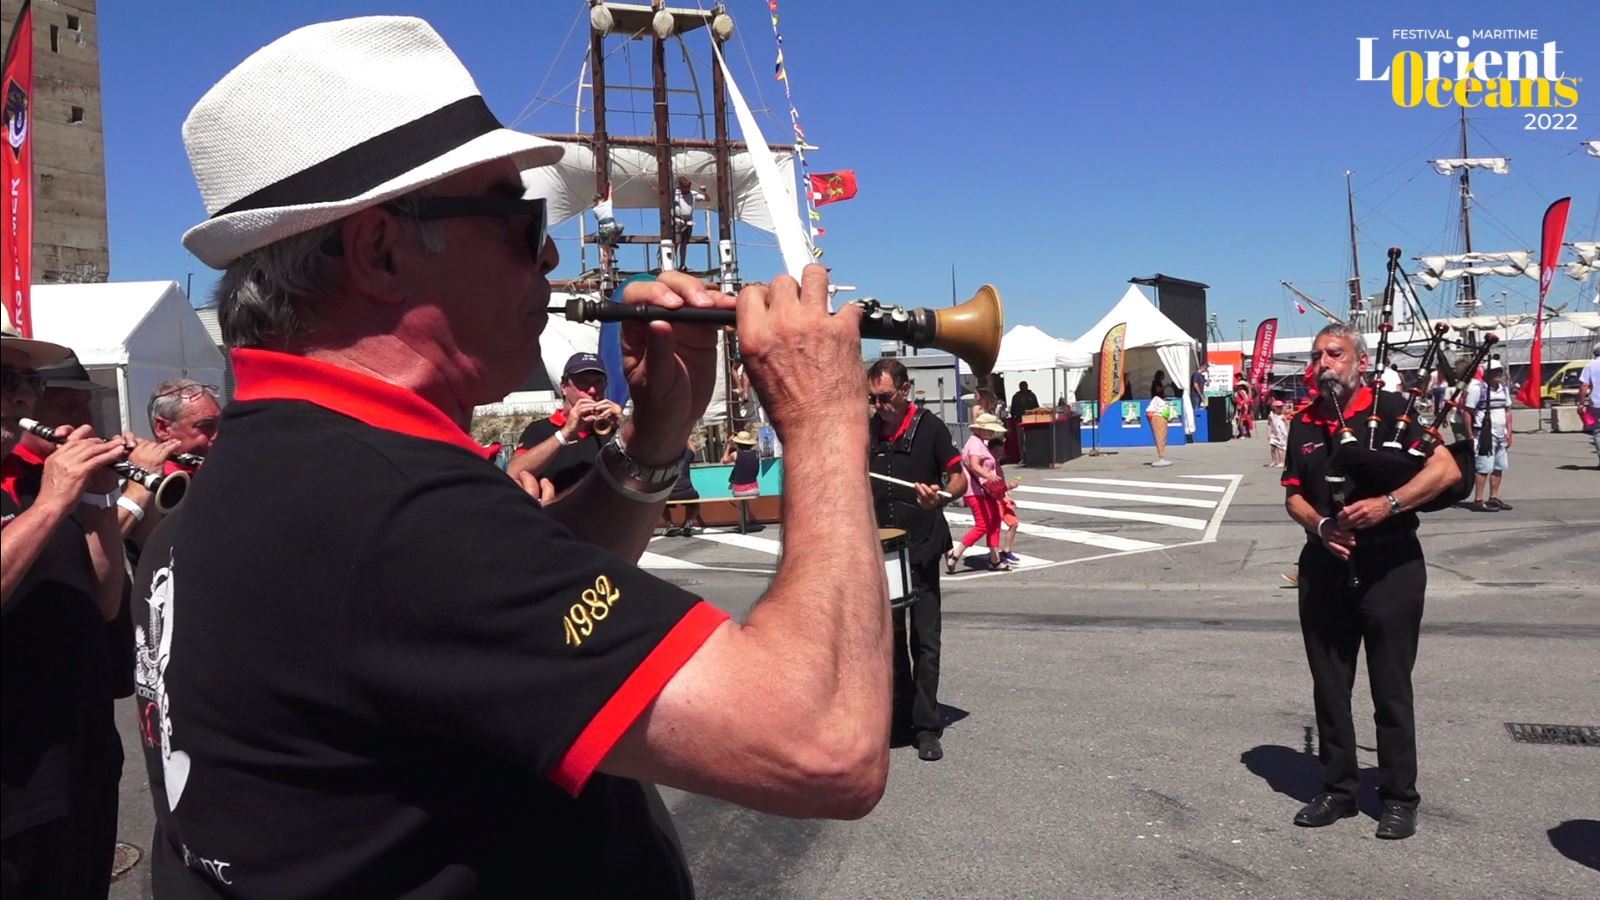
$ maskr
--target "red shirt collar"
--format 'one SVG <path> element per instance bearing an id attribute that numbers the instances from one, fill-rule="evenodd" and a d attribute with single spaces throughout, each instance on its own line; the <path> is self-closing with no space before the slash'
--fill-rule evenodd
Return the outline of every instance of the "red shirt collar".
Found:
<path id="1" fill-rule="evenodd" d="M 1371 406 L 1373 402 L 1373 393 L 1370 386 L 1362 385 L 1343 408 L 1343 416 L 1347 424 L 1355 422 L 1355 415 Z M 1323 417 L 1321 402 L 1311 402 L 1306 408 L 1303 414 L 1304 422 L 1323 427 L 1336 427 L 1340 424 L 1337 419 L 1327 419 Z"/>
<path id="2" fill-rule="evenodd" d="M 245 401 L 270 400 L 302 400 L 379 428 L 454 445 L 487 460 L 494 452 L 476 443 L 438 408 L 411 391 L 367 375 L 321 361 L 275 351 L 239 348 L 231 351 L 236 384 L 234 399 Z"/>
<path id="3" fill-rule="evenodd" d="M 909 403 L 904 417 L 895 431 L 892 436 L 885 439 L 891 442 L 899 440 L 907 430 L 918 409 L 915 403 Z M 880 435 L 884 429 L 882 420 L 880 418 L 878 423 Z"/>
<path id="4" fill-rule="evenodd" d="M 13 448 L 11 456 L 13 456 L 23 463 L 34 466 L 42 466 L 45 461 L 44 457 L 39 456 L 25 444 L 19 441 Z M 8 462 L 12 457 L 7 457 Z"/>

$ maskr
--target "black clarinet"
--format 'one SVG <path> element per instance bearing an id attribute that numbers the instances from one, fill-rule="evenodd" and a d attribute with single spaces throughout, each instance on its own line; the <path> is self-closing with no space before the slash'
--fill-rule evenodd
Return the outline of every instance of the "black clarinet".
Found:
<path id="1" fill-rule="evenodd" d="M 189 453 L 178 453 L 172 455 L 171 459 L 181 465 L 191 468 L 199 468 L 205 461 L 205 457 L 197 454 Z"/>
<path id="2" fill-rule="evenodd" d="M 154 496 L 156 509 L 163 514 L 169 512 L 180 503 L 188 488 L 191 479 L 186 473 L 178 472 L 167 475 L 152 472 L 124 461 L 117 461 L 111 467 L 119 476 L 142 486 Z M 58 445 L 65 443 L 65 439 L 58 437 L 55 429 L 44 425 L 30 418 L 22 418 L 18 421 L 22 428 L 38 437 Z"/>

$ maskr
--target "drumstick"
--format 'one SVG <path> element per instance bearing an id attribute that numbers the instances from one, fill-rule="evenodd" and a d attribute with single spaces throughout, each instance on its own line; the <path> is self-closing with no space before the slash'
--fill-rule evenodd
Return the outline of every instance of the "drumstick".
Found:
<path id="1" fill-rule="evenodd" d="M 918 485 L 915 483 L 895 478 L 877 473 L 869 472 L 869 477 L 904 487 L 909 488 L 914 490 Z M 953 495 L 940 489 L 937 493 L 940 498 L 948 500 L 953 499 Z"/>

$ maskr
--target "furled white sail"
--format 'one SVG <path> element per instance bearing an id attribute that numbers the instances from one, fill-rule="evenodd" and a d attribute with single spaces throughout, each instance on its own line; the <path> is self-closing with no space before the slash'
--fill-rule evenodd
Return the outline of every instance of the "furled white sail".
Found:
<path id="1" fill-rule="evenodd" d="M 1568 263 L 1564 270 L 1568 276 L 1581 281 L 1593 273 L 1600 272 L 1600 242 L 1569 242 L 1578 258 L 1576 262 Z"/>
<path id="2" fill-rule="evenodd" d="M 596 160 L 592 147 L 585 143 L 569 143 L 560 163 L 523 171 L 523 179 L 530 196 L 546 198 L 550 224 L 555 225 L 594 207 Z M 610 147 L 612 196 L 615 209 L 659 209 L 664 205 L 658 191 L 658 168 L 653 149 L 626 147 Z M 774 232 L 772 213 L 764 199 L 756 168 L 749 151 L 735 151 L 729 159 L 734 218 L 768 233 Z M 715 157 L 711 150 L 675 148 L 672 155 L 672 178 L 687 176 L 710 198 L 696 203 L 700 209 L 715 209 Z M 779 178 L 793 179 L 793 153 L 782 152 L 770 154 Z"/>
<path id="3" fill-rule="evenodd" d="M 1416 277 L 1427 289 L 1435 289 L 1441 282 L 1454 281 L 1468 275 L 1511 277 L 1525 276 L 1537 280 L 1539 276 L 1537 264 L 1531 251 L 1510 251 L 1506 252 L 1477 252 L 1462 254 L 1415 257 L 1423 265 Z"/>
<path id="4" fill-rule="evenodd" d="M 787 273 L 798 280 L 801 276 L 803 268 L 812 261 L 811 247 L 799 212 L 794 190 L 792 168 L 786 177 L 778 168 L 752 113 L 715 42 L 710 42 L 724 75 L 725 84 L 760 184 L 760 189 L 775 227 L 775 233 Z"/>
<path id="5" fill-rule="evenodd" d="M 1468 169 L 1479 168 L 1486 169 L 1494 174 L 1509 174 L 1509 159 L 1504 157 L 1493 157 L 1491 158 L 1473 158 L 1437 159 L 1429 161 L 1440 175 L 1453 175 L 1458 169 Z"/>

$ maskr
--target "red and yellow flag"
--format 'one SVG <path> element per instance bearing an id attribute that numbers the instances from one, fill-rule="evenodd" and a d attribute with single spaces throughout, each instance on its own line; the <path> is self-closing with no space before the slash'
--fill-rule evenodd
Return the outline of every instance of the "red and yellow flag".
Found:
<path id="1" fill-rule="evenodd" d="M 813 205 L 819 206 L 854 198 L 857 193 L 856 175 L 853 170 L 843 170 L 838 172 L 809 174 L 807 179 Z"/>
<path id="2" fill-rule="evenodd" d="M 33 66 L 31 3 L 24 1 L 5 49 L 0 77 L 0 121 L 3 125 L 3 139 L 0 143 L 0 196 L 3 200 L 3 212 L 0 217 L 0 293 L 11 321 L 21 336 L 28 337 L 32 334 L 30 307 L 32 228 L 32 174 Z"/>

